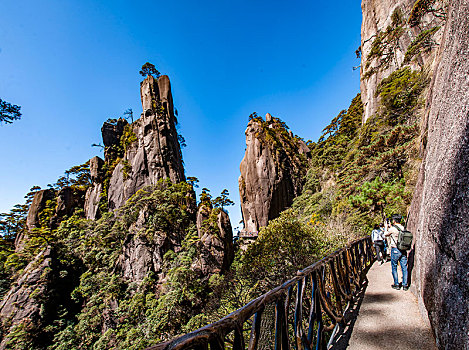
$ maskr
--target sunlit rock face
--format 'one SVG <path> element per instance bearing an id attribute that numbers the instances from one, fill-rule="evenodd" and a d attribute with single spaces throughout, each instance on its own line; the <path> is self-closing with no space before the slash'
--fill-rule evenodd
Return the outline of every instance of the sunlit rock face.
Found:
<path id="1" fill-rule="evenodd" d="M 426 66 L 427 70 L 431 71 L 436 63 L 436 56 L 443 32 L 444 20 L 430 13 L 425 14 L 419 18 L 418 25 L 409 24 L 408 21 L 416 0 L 362 0 L 362 9 L 361 46 L 360 85 L 362 101 L 364 106 L 363 123 L 379 111 L 379 99 L 376 93 L 380 82 L 404 64 L 408 65 L 413 69 L 419 69 Z M 425 46 L 410 61 L 406 55 L 413 42 L 417 42 L 418 34 L 436 27 L 441 27 L 426 39 Z M 436 0 L 434 7 L 439 8 L 445 5 L 446 0 Z"/>
<path id="2" fill-rule="evenodd" d="M 144 186 L 155 184 L 159 179 L 166 178 L 175 183 L 185 180 L 181 151 L 175 126 L 177 122 L 174 114 L 170 82 L 168 76 L 162 76 L 156 79 L 149 75 L 141 84 L 141 97 L 143 112 L 140 118 L 130 125 L 135 138 L 125 151 L 123 158 L 115 168 L 110 179 L 108 194 L 109 209 L 118 209 L 129 198 Z"/>
<path id="3" fill-rule="evenodd" d="M 55 194 L 53 190 L 49 189 L 45 189 L 36 192 L 29 208 L 27 217 L 25 230 L 23 230 L 19 233 L 15 239 L 15 251 L 18 252 L 23 249 L 25 244 L 28 239 L 28 233 L 34 229 L 40 227 L 40 219 L 39 214 L 44 210 L 46 206 L 46 202 L 55 198 Z"/>
<path id="4" fill-rule="evenodd" d="M 88 189 L 85 196 L 85 202 L 84 209 L 86 218 L 93 220 L 97 219 L 100 215 L 99 208 L 99 204 L 101 199 L 101 195 L 103 187 L 102 183 L 104 179 L 104 170 L 103 172 L 104 161 L 99 157 L 97 156 L 90 159 L 90 174 L 92 185 Z"/>
<path id="5" fill-rule="evenodd" d="M 292 204 L 294 198 L 301 193 L 304 175 L 307 167 L 306 161 L 309 157 L 310 150 L 300 138 L 294 136 L 279 119 L 275 118 L 268 114 L 265 121 L 258 117 L 249 122 L 246 131 L 246 148 L 245 155 L 240 165 L 239 187 L 242 213 L 244 222 L 244 230 L 250 232 L 257 232 L 262 227 L 267 225 L 268 221 L 277 217 L 281 212 Z"/>
<path id="6" fill-rule="evenodd" d="M 421 304 L 425 306 L 440 349 L 466 349 L 469 342 L 469 229 L 469 82 L 468 78 L 469 66 L 469 2 L 460 0 L 456 0 L 451 3 L 448 13 L 448 21 L 439 53 L 440 60 L 431 83 L 431 89 L 427 103 L 428 117 L 425 122 L 424 129 L 427 139 L 424 161 L 422 165 L 411 208 L 408 227 L 416 234 L 413 282 L 416 287 Z"/>

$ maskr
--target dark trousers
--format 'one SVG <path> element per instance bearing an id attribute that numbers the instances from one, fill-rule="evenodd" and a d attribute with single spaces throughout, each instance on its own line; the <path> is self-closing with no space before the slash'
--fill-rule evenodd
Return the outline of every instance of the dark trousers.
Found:
<path id="1" fill-rule="evenodd" d="M 382 241 L 375 241 L 374 244 L 375 249 L 377 256 L 377 260 L 380 261 L 381 261 L 382 257 L 384 259 L 386 259 L 386 254 L 384 248 L 384 242 Z M 380 251 L 382 256 L 381 258 L 380 253 Z"/>

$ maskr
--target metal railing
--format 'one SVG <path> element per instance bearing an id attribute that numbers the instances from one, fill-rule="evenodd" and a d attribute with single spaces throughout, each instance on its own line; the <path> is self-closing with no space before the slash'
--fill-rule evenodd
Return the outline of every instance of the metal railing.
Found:
<path id="1" fill-rule="evenodd" d="M 219 350 L 227 348 L 236 350 L 277 349 L 284 350 L 292 348 L 299 349 L 326 349 L 335 336 L 338 328 L 344 325 L 344 314 L 350 302 L 359 291 L 368 268 L 375 259 L 370 238 L 366 237 L 355 241 L 329 255 L 312 265 L 298 272 L 297 276 L 263 295 L 218 321 L 190 333 L 148 348 L 146 350 L 177 350 L 181 349 L 212 350 Z"/>

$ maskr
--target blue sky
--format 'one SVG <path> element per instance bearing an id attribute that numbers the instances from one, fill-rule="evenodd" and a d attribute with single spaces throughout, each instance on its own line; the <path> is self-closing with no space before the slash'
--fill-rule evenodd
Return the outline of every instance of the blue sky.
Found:
<path id="1" fill-rule="evenodd" d="M 339 111 L 348 107 L 351 100 L 359 91 L 359 72 L 351 69 L 359 64 L 354 52 L 360 44 L 361 9 L 359 1 L 320 2 L 308 0 L 276 1 L 187 1 L 98 1 L 84 0 L 52 1 L 19 1 L 3 0 L 0 4 L 0 98 L 22 106 L 23 118 L 13 124 L 0 126 L 0 148 L 2 152 L 0 191 L 0 212 L 8 211 L 14 204 L 24 202 L 23 195 L 34 185 L 45 186 L 54 182 L 67 169 L 102 153 L 89 145 L 101 142 L 100 127 L 107 118 L 121 116 L 126 109 L 132 108 L 137 116 L 141 112 L 138 71 L 145 61 L 153 62 L 161 73 L 169 75 L 172 84 L 174 103 L 179 112 L 180 131 L 186 140 L 187 146 L 183 151 L 187 176 L 197 176 L 201 187 L 208 187 L 215 196 L 227 187 L 236 206 L 228 208 L 235 228 L 240 219 L 238 184 L 239 166 L 245 150 L 245 131 L 249 114 L 255 111 L 263 116 L 268 112 L 285 121 L 292 131 L 305 139 L 317 140 L 322 130 Z"/>

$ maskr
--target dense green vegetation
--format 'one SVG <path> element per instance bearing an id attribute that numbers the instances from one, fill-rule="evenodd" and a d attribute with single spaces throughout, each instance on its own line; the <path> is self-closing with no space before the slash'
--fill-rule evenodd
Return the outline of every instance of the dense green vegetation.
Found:
<path id="1" fill-rule="evenodd" d="M 340 112 L 324 130 L 318 142 L 310 144 L 313 156 L 302 195 L 296 199 L 293 207 L 299 210 L 303 221 L 322 225 L 332 233 L 336 232 L 364 234 L 385 215 L 396 213 L 406 216 L 416 179 L 419 165 L 419 110 L 422 106 L 421 96 L 428 80 L 424 71 L 413 71 L 403 66 L 381 82 L 377 90 L 381 103 L 380 111 L 363 125 L 361 123 L 363 108 L 359 94 L 352 102 L 348 110 Z"/>
<path id="2" fill-rule="evenodd" d="M 362 79 L 367 79 L 380 70 L 388 68 L 390 63 L 394 59 L 395 53 L 395 49 L 399 44 L 399 40 L 405 29 L 406 25 L 402 12 L 399 8 L 396 8 L 391 16 L 391 24 L 387 26 L 385 30 L 377 32 L 375 36 L 369 39 L 373 39 L 370 50 L 367 56 Z M 374 61 L 376 64 L 372 65 Z"/>
<path id="3" fill-rule="evenodd" d="M 422 52 L 427 52 L 433 48 L 436 44 L 432 37 L 440 28 L 440 26 L 435 26 L 435 27 L 422 31 L 412 42 L 406 51 L 404 59 L 404 63 L 410 63 L 414 57 Z"/>

